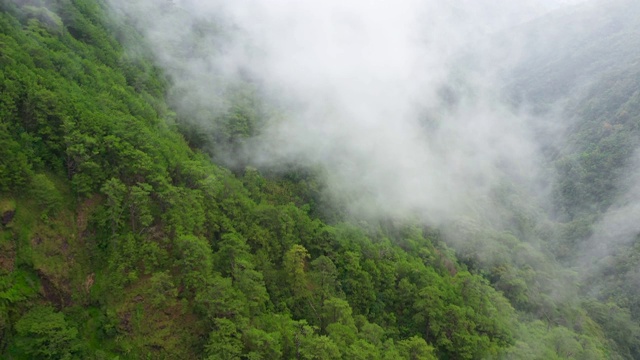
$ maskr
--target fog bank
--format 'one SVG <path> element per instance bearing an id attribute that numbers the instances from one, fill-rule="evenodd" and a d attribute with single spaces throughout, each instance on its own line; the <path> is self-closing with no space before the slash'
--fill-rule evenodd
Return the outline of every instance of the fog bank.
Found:
<path id="1" fill-rule="evenodd" d="M 498 184 L 511 181 L 535 190 L 540 174 L 539 140 L 531 129 L 532 115 L 502 101 L 501 84 L 495 75 L 516 62 L 524 45 L 511 38 L 497 48 L 488 41 L 491 34 L 502 32 L 568 2 L 556 1 L 434 1 L 309 1 L 275 0 L 204 1 L 184 0 L 159 4 L 151 1 L 130 2 L 111 0 L 115 13 L 135 22 L 149 42 L 158 61 L 173 79 L 172 102 L 196 115 L 187 119 L 206 131 L 219 131 L 211 116 L 227 109 L 229 88 L 247 80 L 256 86 L 263 102 L 278 111 L 267 120 L 259 135 L 246 141 L 245 154 L 255 166 L 274 167 L 290 162 L 326 168 L 330 187 L 338 194 L 349 194 L 351 209 L 363 215 L 416 216 L 438 223 L 461 215 L 473 216 L 488 210 L 485 200 Z"/>

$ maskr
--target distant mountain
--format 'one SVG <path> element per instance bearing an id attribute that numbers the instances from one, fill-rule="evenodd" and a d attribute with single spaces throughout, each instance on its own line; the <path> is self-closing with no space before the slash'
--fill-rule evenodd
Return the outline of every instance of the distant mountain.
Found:
<path id="1" fill-rule="evenodd" d="M 520 40 L 522 59 L 518 66 L 508 74 L 509 90 L 515 99 L 532 103 L 542 106 L 587 94 L 591 86 L 597 87 L 598 82 L 610 73 L 623 71 L 628 67 L 636 65 L 640 60 L 640 2 L 629 0 L 616 0 L 612 1 L 592 1 L 558 10 L 515 29 L 515 36 Z"/>
<path id="2" fill-rule="evenodd" d="M 557 258 L 577 269 L 585 280 L 581 286 L 584 293 L 605 303 L 616 304 L 627 309 L 633 322 L 640 320 L 640 292 L 637 285 L 637 270 L 640 265 L 640 235 L 633 210 L 636 205 L 638 184 L 637 155 L 640 148 L 640 2 L 629 0 L 591 1 L 549 14 L 516 29 L 522 45 L 522 57 L 517 67 L 504 74 L 506 95 L 518 106 L 530 106 L 542 116 L 564 123 L 558 127 L 564 133 L 555 137 L 547 154 L 551 177 L 555 178 L 553 219 L 561 223 L 561 230 L 549 244 Z M 640 351 L 637 345 L 638 332 L 629 331 L 620 323 L 614 326 L 607 322 L 622 313 L 608 313 L 591 305 L 592 318 L 602 325 L 623 348 L 629 358 L 638 358 Z"/>

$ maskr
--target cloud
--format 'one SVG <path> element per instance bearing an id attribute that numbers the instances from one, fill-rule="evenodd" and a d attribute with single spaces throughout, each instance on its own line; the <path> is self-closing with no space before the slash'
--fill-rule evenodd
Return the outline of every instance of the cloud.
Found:
<path id="1" fill-rule="evenodd" d="M 629 245 L 637 241 L 640 233 L 640 185 L 640 151 L 636 149 L 636 152 L 629 162 L 626 168 L 626 176 L 618 180 L 618 195 L 614 202 L 593 225 L 593 234 L 581 244 L 579 252 L 581 256 L 579 266 L 588 270 L 584 276 L 593 276 L 595 271 L 610 270 L 606 268 L 615 265 L 608 262 L 612 259 L 607 256 L 613 255 L 624 257 L 624 252 L 629 251 Z M 638 271 L 637 265 L 633 270 Z"/>
<path id="2" fill-rule="evenodd" d="M 174 79 L 173 99 L 176 104 L 194 114 L 190 120 L 214 131 L 211 115 L 225 110 L 225 93 L 240 79 L 249 79 L 257 85 L 264 100 L 282 111 L 280 117 L 268 121 L 261 134 L 247 142 L 246 152 L 254 164 L 273 167 L 290 161 L 327 168 L 331 188 L 342 194 L 350 194 L 352 210 L 371 215 L 400 216 L 415 214 L 437 222 L 459 215 L 481 211 L 481 203 L 499 182 L 512 181 L 533 184 L 539 175 L 538 141 L 531 130 L 532 115 L 503 102 L 497 72 L 517 60 L 520 45 L 516 39 L 499 49 L 489 45 L 489 35 L 515 26 L 560 5 L 557 1 L 431 1 L 407 0 L 399 2 L 354 0 L 298 1 L 291 0 L 177 1 L 164 7 L 152 1 L 127 2 L 111 0 L 116 12 L 133 19 L 143 31 L 159 62 Z"/>

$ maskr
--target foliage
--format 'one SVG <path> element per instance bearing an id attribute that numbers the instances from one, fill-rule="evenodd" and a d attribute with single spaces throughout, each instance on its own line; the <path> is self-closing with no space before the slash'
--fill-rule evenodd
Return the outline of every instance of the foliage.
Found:
<path id="1" fill-rule="evenodd" d="M 548 277 L 569 275 L 557 269 L 535 243 L 522 241 L 534 238 L 525 211 L 517 235 L 493 229 L 462 229 L 457 236 L 468 244 L 466 251 L 459 251 L 460 263 L 435 230 L 409 224 L 350 222 L 339 207 L 327 206 L 321 190 L 323 177 L 312 170 L 296 168 L 284 175 L 265 174 L 251 167 L 235 173 L 215 164 L 195 147 L 207 145 L 186 122 L 173 123 L 192 114 L 184 110 L 175 115 L 166 104 L 167 82 L 143 49 L 133 59 L 120 43 L 142 41 L 133 27 L 107 19 L 105 3 L 86 0 L 0 1 L 0 196 L 15 199 L 10 208 L 22 211 L 16 224 L 0 230 L 0 356 L 10 358 L 99 358 L 324 359 L 475 359 L 508 356 L 519 359 L 533 349 L 543 356 L 601 358 L 612 348 L 601 330 L 614 328 L 619 320 L 636 332 L 624 310 L 617 311 L 617 322 L 608 323 L 600 303 L 584 305 L 597 311 L 593 322 L 579 306 L 560 306 L 549 295 L 555 283 Z M 224 114 L 199 114 L 222 130 L 214 137 L 214 153 L 236 148 L 259 128 L 260 116 L 266 116 L 250 83 L 233 90 L 232 102 Z M 494 262 L 476 254 L 479 242 L 491 238 L 498 246 Z M 621 353 L 636 354 L 636 335 L 622 339 L 616 349 Z"/>
<path id="2" fill-rule="evenodd" d="M 55 311 L 50 307 L 35 307 L 28 312 L 16 322 L 15 327 L 17 335 L 16 342 L 17 347 L 24 353 L 37 358 L 50 359 L 71 359 L 79 347 L 77 336 L 78 332 L 77 329 L 68 325 L 63 314 Z"/>

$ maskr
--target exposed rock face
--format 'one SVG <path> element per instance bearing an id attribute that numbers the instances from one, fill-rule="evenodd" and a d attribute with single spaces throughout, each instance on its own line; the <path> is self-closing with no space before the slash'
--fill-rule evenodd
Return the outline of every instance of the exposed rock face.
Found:
<path id="1" fill-rule="evenodd" d="M 6 211 L 3 213 L 2 214 L 0 222 L 1 222 L 3 226 L 5 226 L 11 222 L 14 217 L 15 213 L 15 210 L 8 210 L 10 211 Z"/>

